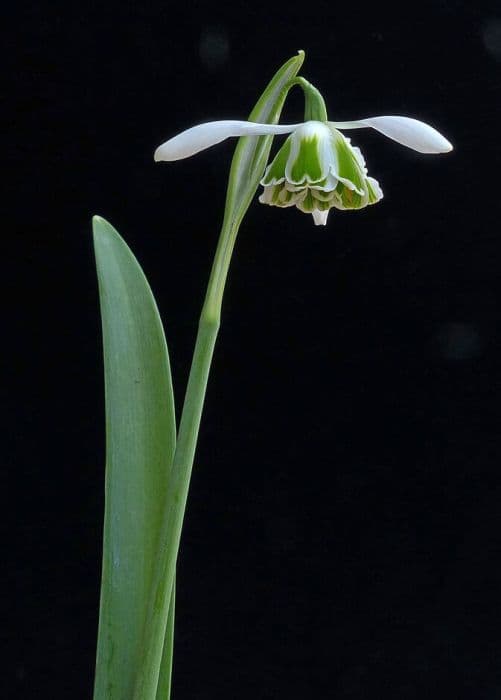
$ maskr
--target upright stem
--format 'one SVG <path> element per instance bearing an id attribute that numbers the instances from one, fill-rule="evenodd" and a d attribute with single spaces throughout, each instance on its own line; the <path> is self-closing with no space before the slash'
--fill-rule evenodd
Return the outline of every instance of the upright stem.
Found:
<path id="1" fill-rule="evenodd" d="M 272 136 L 263 136 L 257 139 L 241 138 L 237 145 L 231 166 L 223 224 L 203 305 L 177 440 L 163 520 L 160 531 L 158 559 L 155 569 L 142 643 L 144 653 L 142 665 L 138 673 L 133 700 L 156 700 L 160 663 L 171 595 L 173 587 L 184 515 L 209 371 L 220 323 L 222 298 L 233 248 L 241 221 L 257 189 L 268 159 Z M 304 60 L 304 52 L 300 51 L 277 71 L 257 102 L 249 117 L 250 121 L 273 123 L 278 121 L 287 93 Z"/>
<path id="2" fill-rule="evenodd" d="M 175 575 L 176 564 L 195 451 L 211 362 L 219 328 L 222 298 L 232 252 L 240 222 L 224 221 L 214 260 L 206 295 L 199 322 L 198 331 L 179 429 L 164 517 L 160 534 L 161 551 L 154 576 L 153 587 L 143 643 L 145 658 L 136 683 L 134 700 L 155 700 L 162 649 L 161 641 L 165 633 L 165 623 Z"/>

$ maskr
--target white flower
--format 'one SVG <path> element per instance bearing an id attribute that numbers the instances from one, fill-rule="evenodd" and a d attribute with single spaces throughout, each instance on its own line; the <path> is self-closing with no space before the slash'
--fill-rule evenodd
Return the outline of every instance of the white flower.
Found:
<path id="1" fill-rule="evenodd" d="M 261 183 L 265 187 L 259 202 L 281 207 L 297 206 L 301 211 L 312 214 L 316 225 L 326 225 L 329 208 L 334 207 L 340 209 L 358 209 L 377 202 L 382 198 L 383 194 L 376 180 L 368 176 L 363 157 L 359 149 L 351 146 L 350 141 L 330 124 L 317 121 L 308 121 L 295 130 L 288 138 L 271 163 L 267 168 Z"/>
<path id="2" fill-rule="evenodd" d="M 329 208 L 346 209 L 358 209 L 379 201 L 383 195 L 376 180 L 368 176 L 363 155 L 338 129 L 354 129 L 370 127 L 401 144 L 422 153 L 444 153 L 452 150 L 452 145 L 434 128 L 420 121 L 408 117 L 396 116 L 380 116 L 351 122 L 311 121 L 290 125 L 261 124 L 250 122 L 231 120 L 210 122 L 196 126 L 177 135 L 157 148 L 154 155 L 155 161 L 171 161 L 185 158 L 231 137 L 291 134 L 284 143 L 267 169 L 261 182 L 265 189 L 259 199 L 263 203 L 281 207 L 297 206 L 302 212 L 312 213 L 315 224 L 326 225 Z"/>

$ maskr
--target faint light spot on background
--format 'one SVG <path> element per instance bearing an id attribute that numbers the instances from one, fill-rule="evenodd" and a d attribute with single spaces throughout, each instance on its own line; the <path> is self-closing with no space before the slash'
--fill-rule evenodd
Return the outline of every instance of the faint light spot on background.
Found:
<path id="1" fill-rule="evenodd" d="M 501 18 L 494 18 L 485 22 L 482 31 L 482 36 L 485 47 L 489 54 L 498 61 L 501 61 Z"/>
<path id="2" fill-rule="evenodd" d="M 223 27 L 209 26 L 203 29 L 201 34 L 199 50 L 200 58 L 203 65 L 210 71 L 215 71 L 221 68 L 227 61 L 229 57 L 230 46 L 227 32 Z"/>
<path id="3" fill-rule="evenodd" d="M 438 340 L 441 355 L 446 359 L 451 360 L 466 360 L 474 358 L 481 354 L 483 345 L 482 339 L 478 331 L 474 325 L 465 323 L 448 323 L 443 325 L 438 334 Z"/>

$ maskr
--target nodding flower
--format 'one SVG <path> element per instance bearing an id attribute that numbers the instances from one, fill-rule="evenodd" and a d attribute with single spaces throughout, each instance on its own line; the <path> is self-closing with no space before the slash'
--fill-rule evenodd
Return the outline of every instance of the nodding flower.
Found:
<path id="1" fill-rule="evenodd" d="M 428 124 L 406 116 L 380 116 L 345 122 L 328 121 L 323 99 L 316 89 L 301 77 L 295 81 L 303 86 L 306 99 L 305 114 L 308 118 L 303 123 L 288 125 L 266 124 L 234 120 L 213 121 L 190 128 L 167 141 L 157 148 L 154 155 L 155 161 L 172 161 L 189 157 L 230 137 L 290 134 L 266 169 L 260 184 L 265 188 L 258 200 L 262 203 L 280 207 L 296 207 L 304 212 L 312 214 L 315 225 L 326 225 L 329 209 L 360 209 L 381 199 L 383 194 L 378 182 L 368 174 L 364 158 L 359 148 L 339 131 L 370 127 L 399 143 L 421 153 L 434 154 L 449 152 L 453 149 L 448 140 Z"/>

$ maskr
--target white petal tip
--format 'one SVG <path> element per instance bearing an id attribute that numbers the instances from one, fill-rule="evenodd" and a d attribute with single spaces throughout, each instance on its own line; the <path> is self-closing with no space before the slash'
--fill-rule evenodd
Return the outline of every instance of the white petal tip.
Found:
<path id="1" fill-rule="evenodd" d="M 172 151 L 170 147 L 170 141 L 168 141 L 158 147 L 155 151 L 153 156 L 155 162 L 168 161 L 172 161 L 180 159 L 186 156 L 184 156 Z"/>
<path id="2" fill-rule="evenodd" d="M 444 138 L 444 142 L 443 150 L 440 152 L 444 153 L 451 152 L 453 149 L 453 145 L 448 141 Z"/>
<path id="3" fill-rule="evenodd" d="M 453 149 L 453 145 L 439 132 L 431 127 L 429 127 L 429 131 L 426 138 L 421 145 L 421 153 L 438 154 L 451 152 Z"/>

